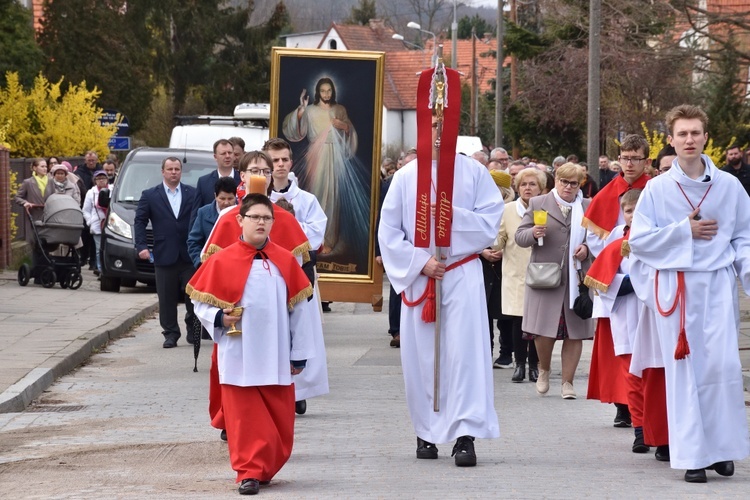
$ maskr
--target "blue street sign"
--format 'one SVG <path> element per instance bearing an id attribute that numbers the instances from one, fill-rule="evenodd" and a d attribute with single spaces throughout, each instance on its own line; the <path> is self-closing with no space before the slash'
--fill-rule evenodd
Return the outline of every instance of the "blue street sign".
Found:
<path id="1" fill-rule="evenodd" d="M 131 148 L 131 142 L 130 137 L 113 136 L 109 139 L 108 146 L 111 151 L 129 151 Z"/>
<path id="2" fill-rule="evenodd" d="M 117 115 L 119 111 L 111 109 L 106 109 L 108 110 L 103 110 L 103 114 L 99 120 L 101 125 L 105 126 L 117 123 Z M 121 114 L 120 115 L 121 122 L 117 124 L 117 129 L 115 133 L 116 136 L 129 136 L 129 123 L 128 119 L 125 115 Z"/>

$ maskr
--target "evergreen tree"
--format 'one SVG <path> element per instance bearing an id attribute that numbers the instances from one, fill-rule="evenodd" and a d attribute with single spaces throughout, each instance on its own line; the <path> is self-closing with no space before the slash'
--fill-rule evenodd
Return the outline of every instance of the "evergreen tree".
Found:
<path id="1" fill-rule="evenodd" d="M 350 17 L 344 22 L 347 24 L 357 24 L 363 26 L 367 26 L 370 19 L 377 19 L 377 14 L 375 0 L 360 0 L 359 5 L 357 6 L 352 6 Z"/>
<path id="2" fill-rule="evenodd" d="M 12 71 L 17 72 L 21 83 L 29 86 L 42 68 L 43 55 L 35 40 L 31 12 L 15 0 L 0 0 L 0 48 L 0 87 L 6 83 L 6 72 Z"/>
<path id="3" fill-rule="evenodd" d="M 461 17 L 458 21 L 457 38 L 462 39 L 470 39 L 471 37 L 472 28 L 474 28 L 476 36 L 480 38 L 486 33 L 495 33 L 496 31 L 495 27 L 487 22 L 477 14 L 472 18 L 465 16 Z"/>
<path id="4" fill-rule="evenodd" d="M 124 0 L 65 0 L 45 3 L 43 27 L 39 40 L 47 60 L 45 71 L 47 77 L 54 81 L 64 77 L 71 83 L 84 82 L 101 90 L 101 97 L 98 102 L 102 107 L 116 109 L 128 117 L 131 130 L 138 130 L 148 116 L 154 84 L 151 74 L 151 56 L 148 51 L 148 43 L 135 35 L 127 16 L 127 6 Z"/>
<path id="5" fill-rule="evenodd" d="M 750 128 L 747 123 L 750 119 L 750 107 L 747 103 L 744 90 L 745 82 L 738 78 L 741 71 L 738 54 L 733 51 L 724 51 L 713 63 L 713 69 L 699 89 L 699 93 L 709 120 L 709 134 L 716 144 L 725 149 L 734 140 L 744 146 L 750 139 Z"/>

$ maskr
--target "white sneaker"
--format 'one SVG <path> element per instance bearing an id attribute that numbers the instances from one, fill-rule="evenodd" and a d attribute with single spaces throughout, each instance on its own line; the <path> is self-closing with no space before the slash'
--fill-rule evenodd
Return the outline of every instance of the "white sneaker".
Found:
<path id="1" fill-rule="evenodd" d="M 576 399 L 577 395 L 571 382 L 563 382 L 561 390 L 561 394 L 563 399 Z"/>

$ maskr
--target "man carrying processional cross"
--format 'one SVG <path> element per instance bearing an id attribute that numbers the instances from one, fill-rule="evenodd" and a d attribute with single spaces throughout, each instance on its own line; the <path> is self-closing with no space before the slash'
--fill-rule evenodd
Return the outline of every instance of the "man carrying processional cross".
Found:
<path id="1" fill-rule="evenodd" d="M 394 288 L 403 298 L 400 332 L 402 362 L 408 407 L 417 438 L 417 459 L 438 459 L 437 444 L 455 441 L 453 455 L 457 466 L 476 466 L 474 438 L 499 438 L 499 425 L 494 406 L 494 393 L 489 343 L 486 338 L 488 324 L 481 263 L 477 257 L 481 250 L 491 245 L 498 231 L 504 206 L 502 198 L 487 170 L 472 159 L 456 153 L 460 106 L 460 84 L 457 71 L 446 69 L 440 56 L 436 67 L 421 72 L 417 96 L 418 157 L 397 171 L 383 203 L 378 237 L 385 269 Z"/>

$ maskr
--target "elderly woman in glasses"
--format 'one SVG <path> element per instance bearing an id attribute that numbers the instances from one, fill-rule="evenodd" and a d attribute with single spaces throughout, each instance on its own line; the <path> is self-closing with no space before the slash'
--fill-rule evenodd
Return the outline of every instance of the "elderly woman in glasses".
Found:
<path id="1" fill-rule="evenodd" d="M 532 249 L 530 263 L 553 263 L 562 264 L 562 274 L 559 285 L 554 288 L 533 288 L 525 286 L 522 330 L 534 338 L 538 359 L 539 373 L 535 389 L 541 395 L 548 393 L 552 352 L 556 340 L 562 340 L 562 374 L 561 395 L 563 399 L 576 399 L 573 381 L 582 350 L 582 340 L 593 338 L 592 320 L 579 318 L 572 309 L 573 303 L 578 294 L 577 269 L 583 268 L 584 274 L 590 265 L 590 252 L 585 243 L 585 232 L 581 225 L 583 214 L 591 200 L 582 198 L 580 187 L 584 177 L 582 169 L 577 164 L 567 163 L 558 168 L 555 173 L 555 187 L 550 193 L 529 199 L 529 205 L 515 234 L 515 240 L 518 246 Z M 546 223 L 535 223 L 534 211 L 547 212 Z"/>

